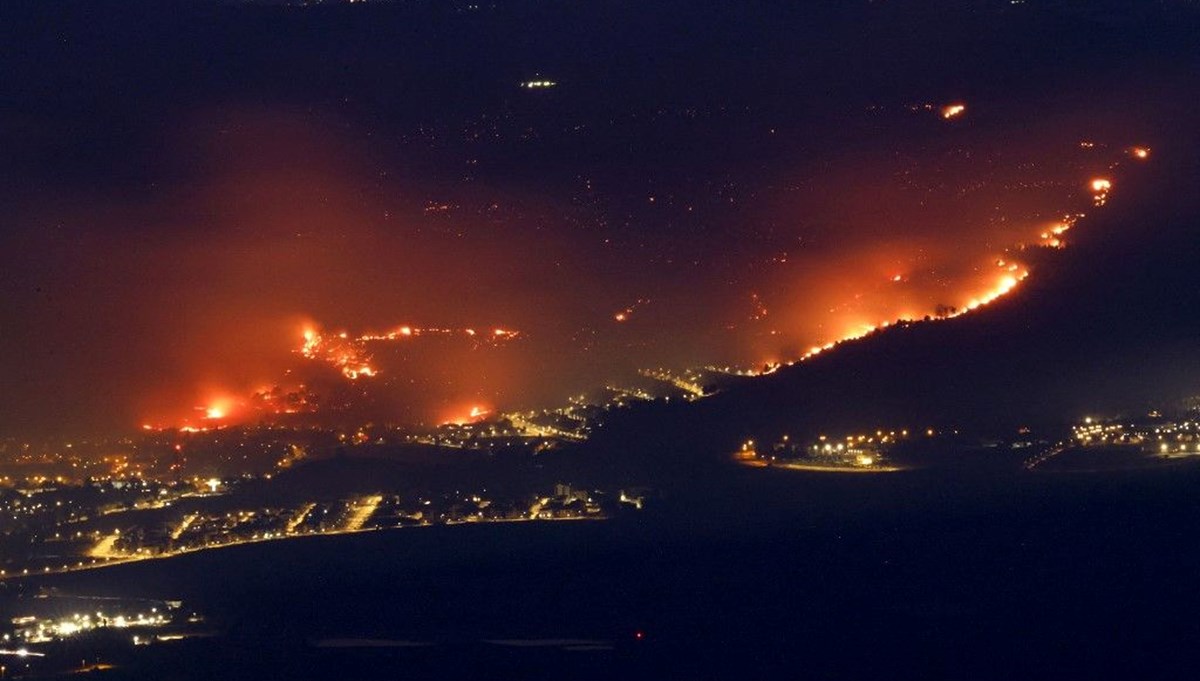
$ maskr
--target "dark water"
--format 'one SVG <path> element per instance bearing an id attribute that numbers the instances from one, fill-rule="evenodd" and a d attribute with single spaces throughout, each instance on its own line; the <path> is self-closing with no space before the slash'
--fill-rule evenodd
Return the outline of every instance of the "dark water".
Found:
<path id="1" fill-rule="evenodd" d="M 1179 678 L 1189 676 L 1196 660 L 1199 552 L 1194 533 L 1200 510 L 1195 496 L 1200 470 L 1189 468 L 1100 475 L 975 475 L 965 472 L 925 472 L 848 478 L 764 471 L 738 472 L 726 485 L 670 497 L 638 517 L 609 522 L 533 523 L 433 528 L 261 544 L 56 578 L 54 584 L 68 590 L 182 598 L 207 616 L 221 636 L 110 653 L 122 678 L 301 678 L 324 679 L 452 678 L 946 678 Z M 426 646 L 319 647 L 326 639 L 367 639 L 430 643 Z M 487 643 L 518 639 L 522 646 Z"/>

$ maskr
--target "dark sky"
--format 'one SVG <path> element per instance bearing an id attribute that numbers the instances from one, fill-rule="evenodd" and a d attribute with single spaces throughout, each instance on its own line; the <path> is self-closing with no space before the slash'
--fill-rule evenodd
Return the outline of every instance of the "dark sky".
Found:
<path id="1" fill-rule="evenodd" d="M 304 326 L 354 335 L 399 327 L 519 330 L 519 338 L 498 346 L 429 335 L 376 352 L 380 377 L 355 386 L 382 419 L 437 421 L 475 404 L 495 409 L 549 403 L 645 367 L 780 361 L 884 321 L 964 307 L 1004 281 L 998 258 L 1036 276 L 1036 255 L 1018 250 L 1068 215 L 1087 213 L 1073 229 L 1086 230 L 1095 210 L 1090 180 L 1111 178 L 1114 202 L 1143 165 L 1129 150 L 1147 146 L 1152 156 L 1183 153 L 1196 88 L 1195 9 L 1186 3 L 1147 5 L 1046 3 L 842 3 L 796 8 L 792 2 L 713 9 L 707 2 L 555 4 L 528 0 L 467 10 L 468 3 L 404 3 L 308 8 L 206 3 L 13 3 L 0 10 L 0 227 L 0 430 L 61 432 L 187 421 L 217 397 L 235 403 L 258 388 L 313 380 L 298 350 Z M 536 77 L 559 83 L 543 93 L 518 86 Z M 965 103 L 963 115 L 945 120 L 942 106 Z"/>

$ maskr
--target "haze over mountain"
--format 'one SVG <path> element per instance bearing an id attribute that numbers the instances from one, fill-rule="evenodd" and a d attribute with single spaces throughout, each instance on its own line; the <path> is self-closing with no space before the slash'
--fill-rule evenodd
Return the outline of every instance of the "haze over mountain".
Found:
<path id="1" fill-rule="evenodd" d="M 220 412 L 222 423 L 254 422 L 252 394 L 303 382 L 294 368 L 307 324 L 328 334 L 380 334 L 411 327 L 519 331 L 519 341 L 481 353 L 462 339 L 379 353 L 378 377 L 323 391 L 326 405 L 368 391 L 360 419 L 437 423 L 464 413 L 561 404 L 565 396 L 622 379 L 640 368 L 778 362 L 871 325 L 964 305 L 1012 275 L 991 264 L 1053 223 L 1090 205 L 1085 183 L 1136 144 L 1154 149 L 1151 166 L 1182 152 L 1189 111 L 1175 95 L 1194 76 L 1195 9 L 1186 3 L 943 3 L 677 3 L 357 3 L 353 6 L 269 7 L 238 3 L 5 3 L 0 29 L 4 53 L 0 206 L 3 211 L 0 364 L 8 388 L 0 397 L 0 430 L 56 434 L 186 425 Z M 520 84 L 546 79 L 556 86 L 534 90 Z M 1132 201 L 1121 179 L 1113 200 Z"/>
<path id="2" fill-rule="evenodd" d="M 691 403 L 659 404 L 616 414 L 587 446 L 598 457 L 619 453 L 618 459 L 651 469 L 663 463 L 676 472 L 726 458 L 745 438 L 814 438 L 819 434 L 894 428 L 960 428 L 985 435 L 1015 434 L 1017 427 L 1058 427 L 1089 414 L 1139 413 L 1151 407 L 1171 407 L 1200 392 L 1200 276 L 1200 195 L 1194 189 L 1200 176 L 1193 135 L 1180 128 L 1177 145 L 1125 179 L 1121 193 L 1103 213 L 1084 219 L 1070 248 L 1041 253 L 1030 278 L 1018 291 L 966 316 L 889 328 L 775 373 L 744 382 L 710 398 Z"/>

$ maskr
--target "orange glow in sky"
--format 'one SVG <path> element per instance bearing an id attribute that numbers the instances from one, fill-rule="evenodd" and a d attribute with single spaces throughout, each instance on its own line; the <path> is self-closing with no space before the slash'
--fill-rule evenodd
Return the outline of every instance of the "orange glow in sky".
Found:
<path id="1" fill-rule="evenodd" d="M 305 416 L 332 404 L 345 405 L 371 391 L 405 393 L 391 402 L 370 394 L 371 403 L 423 422 L 470 423 L 496 410 L 554 405 L 528 397 L 560 396 L 615 381 L 650 366 L 693 367 L 712 365 L 755 367 L 804 359 L 902 321 L 955 318 L 1019 289 L 1037 261 L 1023 248 L 1065 248 L 1084 205 L 1103 205 L 1119 180 L 1117 161 L 1101 166 L 1096 157 L 1106 153 L 1125 159 L 1121 173 L 1133 168 L 1128 159 L 1149 159 L 1150 149 L 1099 140 L 1082 148 L 1074 131 L 1063 145 L 1086 158 L 1050 168 L 1043 145 L 1007 146 L 1012 168 L 983 169 L 965 153 L 928 159 L 884 149 L 841 160 L 834 152 L 815 172 L 797 161 L 796 180 L 770 179 L 791 188 L 736 214 L 706 217 L 738 228 L 693 239 L 648 223 L 633 236 L 537 232 L 526 243 L 517 223 L 505 232 L 473 230 L 468 219 L 454 226 L 452 243 L 443 243 L 443 231 L 404 226 L 373 231 L 355 211 L 312 218 L 277 196 L 261 223 L 287 225 L 260 240 L 280 247 L 288 274 L 262 282 L 261 264 L 229 256 L 256 250 L 232 237 L 223 255 L 246 269 L 195 324 L 204 331 L 171 361 L 190 370 L 171 387 L 171 400 L 146 398 L 127 423 L 181 423 L 196 428 L 255 421 L 259 413 Z M 919 123 L 968 150 L 974 125 L 940 125 L 935 119 L 965 117 L 965 103 L 922 105 Z M 696 197 L 668 199 L 664 191 L 654 210 L 679 212 L 635 216 L 684 224 Z M 297 180 L 298 184 L 338 195 L 337 175 Z M 237 355 L 237 339 L 258 333 L 256 355 Z M 274 163 L 265 177 L 249 184 L 281 192 Z M 751 198 L 730 190 L 718 205 L 745 205 Z M 348 239 L 358 246 L 345 263 L 337 247 Z M 462 396 L 483 397 L 494 406 L 462 403 Z M 291 224 L 304 223 L 305 239 L 295 240 Z M 155 412 L 169 400 L 176 418 Z M 274 336 L 260 330 L 275 322 L 281 327 Z M 308 191 L 282 197 L 302 201 Z M 542 248 L 545 258 L 528 258 Z"/>
<path id="2" fill-rule="evenodd" d="M 491 414 L 492 410 L 482 405 L 475 404 L 461 412 L 455 414 L 441 421 L 441 425 L 464 425 L 481 421 Z"/>

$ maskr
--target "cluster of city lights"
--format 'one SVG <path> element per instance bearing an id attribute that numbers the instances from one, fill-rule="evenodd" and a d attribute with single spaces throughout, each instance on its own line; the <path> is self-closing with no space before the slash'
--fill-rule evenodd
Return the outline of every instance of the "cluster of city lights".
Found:
<path id="1" fill-rule="evenodd" d="M 41 618 L 34 616 L 15 617 L 12 622 L 15 628 L 14 635 L 24 642 L 34 644 L 69 638 L 100 629 L 113 629 L 161 627 L 169 623 L 172 619 L 155 607 L 148 613 L 106 615 L 100 611 L 93 613 L 75 613 L 58 618 Z"/>
<path id="2" fill-rule="evenodd" d="M 854 434 L 843 437 L 830 437 L 822 434 L 814 441 L 807 443 L 796 442 L 786 434 L 773 443 L 760 443 L 753 439 L 745 440 L 734 454 L 734 460 L 746 465 L 759 467 L 770 466 L 808 470 L 848 470 L 889 472 L 901 469 L 887 461 L 889 451 L 896 444 L 909 438 L 909 430 L 880 430 L 870 433 Z M 925 431 L 926 437 L 934 437 L 937 433 L 932 427 Z"/>
<path id="3" fill-rule="evenodd" d="M 1117 420 L 1108 421 L 1087 417 L 1083 422 L 1074 426 L 1073 433 L 1076 443 L 1082 446 L 1098 446 L 1131 445 L 1138 446 L 1148 453 L 1164 455 L 1200 455 L 1200 421 L 1187 420 L 1179 421 L 1122 422 Z"/>

